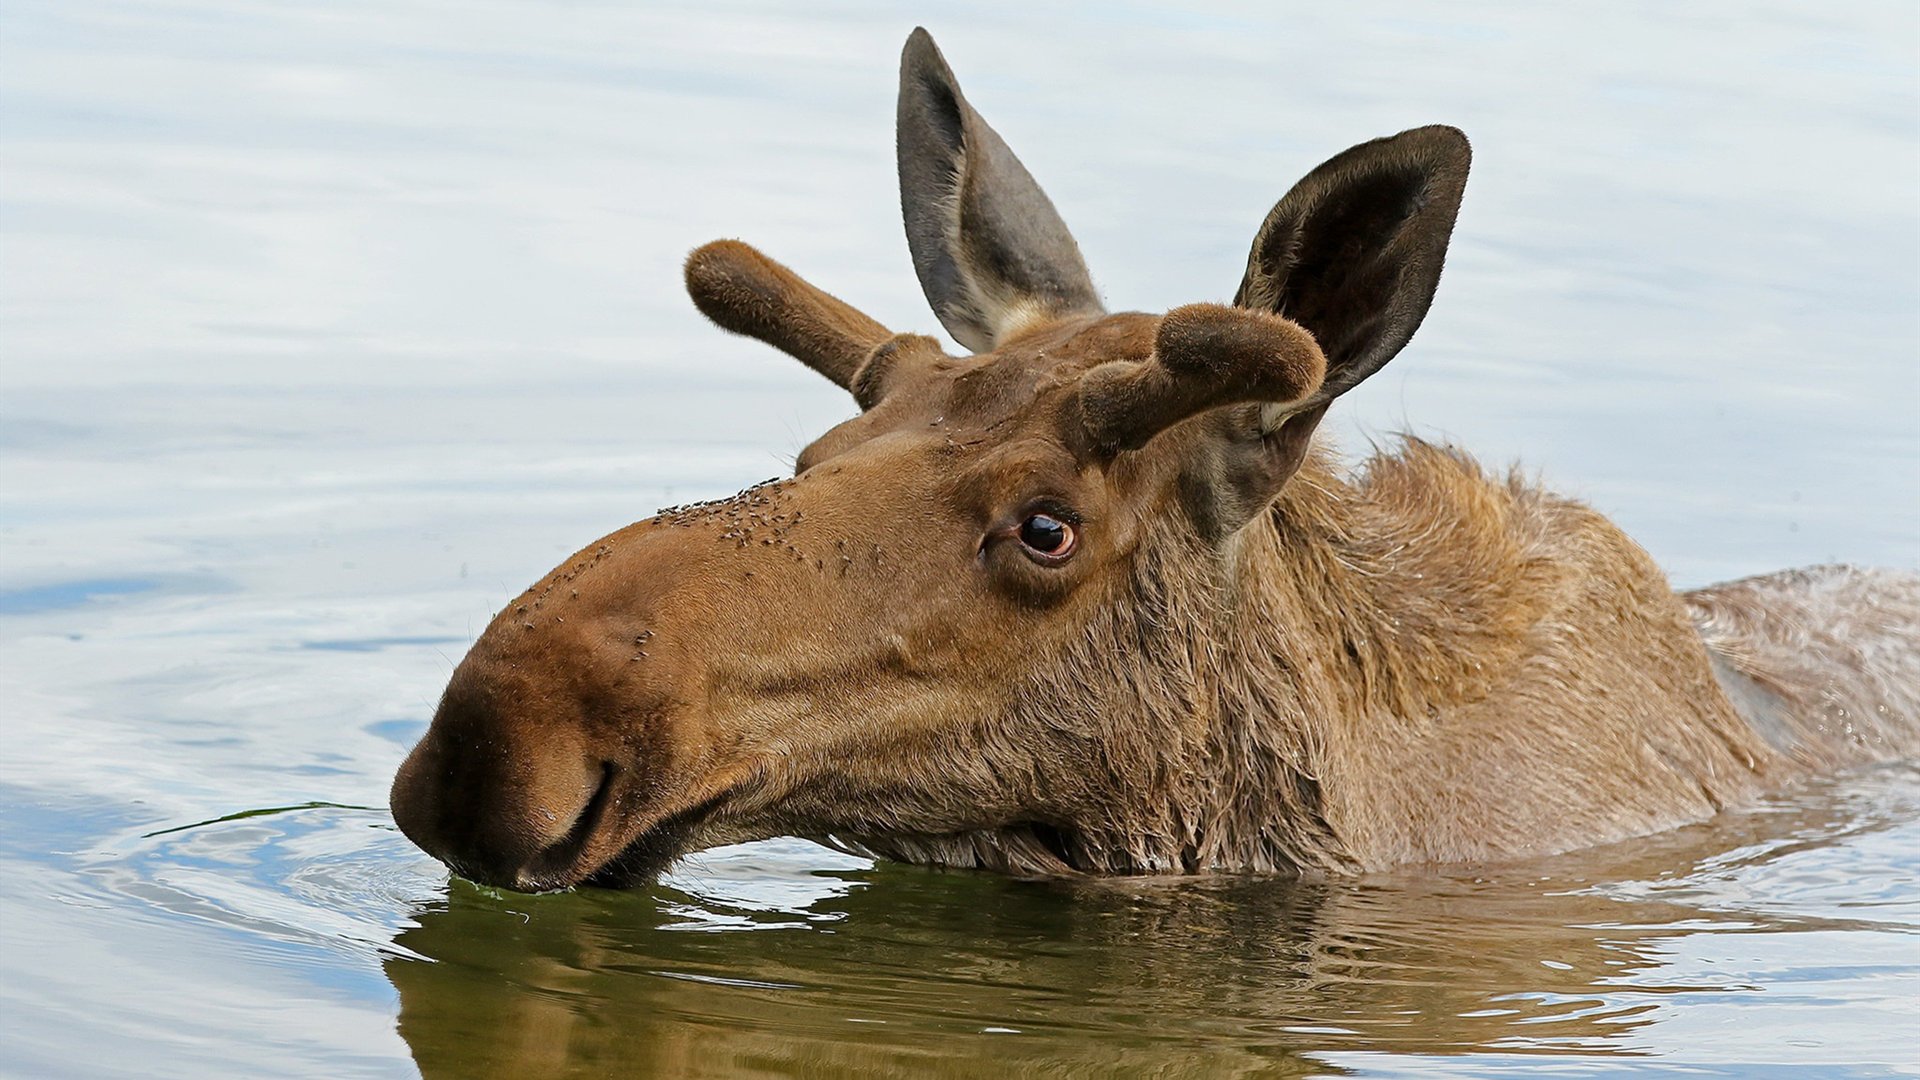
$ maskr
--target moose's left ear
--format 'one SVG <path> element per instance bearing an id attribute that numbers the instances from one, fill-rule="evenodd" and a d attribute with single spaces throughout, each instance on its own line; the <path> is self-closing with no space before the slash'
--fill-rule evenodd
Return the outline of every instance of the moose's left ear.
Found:
<path id="1" fill-rule="evenodd" d="M 904 222 L 916 273 L 938 318 L 959 343 L 982 353 L 1026 326 L 1064 316 L 1103 311 L 1075 241 L 1049 199 L 1008 146 L 964 98 L 953 73 L 925 29 L 915 29 L 903 49 L 897 117 L 897 156 Z"/>
<path id="2" fill-rule="evenodd" d="M 1184 502 L 1203 536 L 1220 541 L 1257 517 L 1305 460 L 1312 434 L 1332 401 L 1386 364 L 1411 338 L 1431 304 L 1466 180 L 1471 152 L 1462 133 L 1437 125 L 1355 146 L 1316 168 L 1281 199 L 1260 227 L 1235 302 L 1242 320 L 1229 320 L 1206 304 L 1177 310 L 1163 319 L 1154 362 L 1129 367 L 1110 363 L 1087 374 L 1080 413 L 1091 448 L 1111 454 L 1139 448 L 1160 431 L 1191 418 L 1197 438 L 1186 447 Z"/>
<path id="3" fill-rule="evenodd" d="M 1331 401 L 1380 369 L 1406 345 L 1426 315 L 1436 289 L 1470 166 L 1470 147 L 1462 131 L 1436 124 L 1354 146 L 1320 165 L 1293 187 L 1270 212 L 1256 236 L 1234 304 L 1288 317 L 1311 331 L 1327 358 L 1327 378 L 1319 393 L 1296 408 L 1302 413 Z"/>

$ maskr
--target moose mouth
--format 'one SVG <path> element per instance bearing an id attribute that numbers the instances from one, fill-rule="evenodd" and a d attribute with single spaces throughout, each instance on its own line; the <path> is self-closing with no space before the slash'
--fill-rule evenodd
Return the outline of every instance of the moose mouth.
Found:
<path id="1" fill-rule="evenodd" d="M 591 869 L 576 865 L 572 880 L 557 882 L 552 887 L 585 886 L 616 889 L 625 889 L 650 884 L 679 858 L 700 846 L 695 841 L 696 835 L 709 823 L 731 792 L 724 789 L 687 808 L 673 812 L 645 827 L 610 858 Z M 592 803 L 582 815 L 582 823 L 589 827 L 583 838 L 590 835 L 597 822 L 587 819 L 594 809 Z M 607 784 L 595 796 L 596 803 L 611 785 Z"/>

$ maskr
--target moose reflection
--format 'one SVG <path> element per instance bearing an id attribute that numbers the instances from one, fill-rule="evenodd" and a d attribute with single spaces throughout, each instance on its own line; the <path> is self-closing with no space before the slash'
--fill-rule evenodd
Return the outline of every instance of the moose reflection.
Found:
<path id="1" fill-rule="evenodd" d="M 1650 1005 L 1607 1003 L 1594 980 L 1627 978 L 1650 965 L 1658 931 L 1609 938 L 1581 925 L 1617 919 L 1659 925 L 1699 913 L 1585 897 L 1514 896 L 1496 905 L 1460 881 L 1383 888 L 1272 879 L 1153 885 L 1040 886 L 984 877 L 928 881 L 924 871 L 894 870 L 822 906 L 843 917 L 827 928 L 725 933 L 661 931 L 674 917 L 640 895 L 594 893 L 540 899 L 528 915 L 457 883 L 444 910 L 428 912 L 398 943 L 441 962 L 390 959 L 386 970 L 401 994 L 400 1028 L 425 1076 L 552 1075 L 616 1068 L 623 1075 L 674 1077 L 772 1072 L 805 1075 L 1101 1075 L 1233 1076 L 1311 1071 L 1299 1050 L 1356 1048 L 1407 1053 L 1467 1053 L 1523 1037 L 1536 1048 L 1606 1053 Z M 1005 1029 L 1004 1053 L 980 1054 L 993 1029 Z"/>
<path id="2" fill-rule="evenodd" d="M 1702 825 L 1474 875 L 1430 870 L 1307 880 L 1254 876 L 1053 879 L 1035 882 L 879 864 L 794 878 L 791 869 L 821 865 L 819 853 L 732 851 L 688 876 L 692 894 L 666 885 L 632 893 L 587 890 L 531 898 L 453 883 L 395 943 L 415 955 L 384 962 L 400 1000 L 399 1028 L 424 1076 L 514 1075 L 991 1077 L 1026 1075 L 1186 1077 L 1328 1075 L 1344 1052 L 1479 1057 L 1488 1054 L 1631 1058 L 1655 1040 L 1645 1030 L 1701 994 L 1749 993 L 1722 968 L 1673 964 L 1697 934 L 1726 954 L 1727 933 L 1822 935 L 1851 929 L 1872 910 L 1791 900 L 1792 883 L 1830 885 L 1832 848 L 1912 823 L 1916 770 L 1900 767 L 1880 776 L 1809 786 Z M 1748 1039 L 1730 1031 L 1725 1049 L 1739 1055 Z"/>
<path id="3" fill-rule="evenodd" d="M 1197 1077 L 1326 1073 L 1313 1054 L 1349 1050 L 1422 1054 L 1489 1052 L 1520 1042 L 1530 1053 L 1630 1054 L 1634 1029 L 1650 1019 L 1666 981 L 1646 977 L 1673 938 L 1708 924 L 1698 909 L 1656 902 L 1623 903 L 1588 893 L 1424 875 L 1362 880 L 1206 879 L 1085 879 L 1036 885 L 983 875 L 940 875 L 882 864 L 849 893 L 814 904 L 817 926 L 726 932 L 662 929 L 684 920 L 672 905 L 712 903 L 658 888 L 654 894 L 589 891 L 514 903 L 455 881 L 445 907 L 425 912 L 397 944 L 438 961 L 392 958 L 385 967 L 400 996 L 399 1028 L 424 1076 L 596 1074 L 673 1077 L 746 1075 L 893 1076 L 1134 1075 Z"/>
<path id="4" fill-rule="evenodd" d="M 902 56 L 897 138 L 904 219 L 915 270 L 940 321 L 974 356 L 949 356 L 933 338 L 893 332 L 742 243 L 720 242 L 695 251 L 686 268 L 693 301 L 719 325 L 780 347 L 849 391 L 862 412 L 805 447 L 792 478 L 713 504 L 670 511 L 594 542 L 500 612 L 454 673 L 429 731 L 398 772 L 391 806 L 405 834 L 464 876 L 528 891 L 645 880 L 689 850 L 794 834 L 901 860 L 1039 875 L 1264 871 L 1336 873 L 1557 852 L 1697 821 L 1810 772 L 1914 753 L 1920 739 L 1920 577 L 1829 566 L 1676 595 L 1646 553 L 1595 511 L 1417 440 L 1347 471 L 1314 436 L 1327 409 L 1406 346 L 1432 302 L 1469 173 L 1468 140 L 1453 127 L 1427 126 L 1350 148 L 1309 172 L 1260 225 L 1232 305 L 1192 304 L 1163 315 L 1105 312 L 1067 227 L 1018 159 L 968 102 L 930 37 L 916 30 Z"/>

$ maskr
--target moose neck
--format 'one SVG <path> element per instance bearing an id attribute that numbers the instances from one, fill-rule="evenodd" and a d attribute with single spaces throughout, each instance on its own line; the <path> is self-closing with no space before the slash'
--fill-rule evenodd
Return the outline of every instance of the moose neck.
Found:
<path id="1" fill-rule="evenodd" d="M 1122 862 L 1171 863 L 1186 870 L 1351 869 L 1356 858 L 1328 803 L 1359 785 L 1378 790 L 1394 784 L 1394 769 L 1367 776 L 1353 748 L 1368 745 L 1370 762 L 1381 765 L 1389 730 L 1408 720 L 1425 722 L 1488 694 L 1492 678 L 1518 660 L 1530 626 L 1553 597 L 1554 567 L 1529 567 L 1523 539 L 1516 534 L 1507 485 L 1491 485 L 1470 461 L 1413 441 L 1402 454 L 1377 457 L 1358 480 L 1349 480 L 1319 452 L 1312 455 L 1266 516 L 1239 532 L 1223 559 L 1181 549 L 1191 543 L 1156 537 L 1161 552 L 1142 559 L 1131 609 L 1133 647 L 1115 641 L 1115 655 L 1132 654 L 1129 676 L 1107 707 L 1110 761 L 1140 784 L 1167 790 L 1162 798 L 1123 797 L 1116 806 L 1166 806 L 1172 811 L 1156 830 L 1120 819 L 1092 849 L 1122 848 Z M 1133 851 L 1141 836 L 1179 838 L 1178 851 Z"/>
<path id="2" fill-rule="evenodd" d="M 1130 589 L 1029 686 L 1018 721 L 1046 731 L 1035 769 L 1036 797 L 1052 811 L 1044 825 L 970 837 L 949 856 L 963 862 L 984 850 L 1018 868 L 1041 849 L 1073 869 L 1110 872 L 1350 870 L 1369 861 L 1346 833 L 1339 810 L 1360 792 L 1397 802 L 1394 735 L 1487 696 L 1494 679 L 1521 659 L 1529 628 L 1553 601 L 1566 570 L 1530 558 L 1515 500 L 1532 493 L 1487 480 L 1471 462 L 1415 441 L 1402 454 L 1377 458 L 1357 481 L 1347 479 L 1316 452 L 1264 518 L 1243 529 L 1225 554 L 1197 550 L 1191 535 L 1169 527 L 1145 538 Z"/>
<path id="3" fill-rule="evenodd" d="M 1203 548 L 1189 529 L 1154 525 L 1142 540 L 1131 579 L 1070 644 L 1023 685 L 1010 714 L 994 722 L 1012 736 L 986 740 L 996 776 L 1021 789 L 1012 799 L 1033 809 L 1033 821 L 957 834 L 842 837 L 855 849 L 913 862 L 974 866 L 1015 873 L 1351 870 L 1360 863 L 1327 815 L 1328 786 L 1355 781 L 1346 754 L 1375 716 L 1430 717 L 1485 686 L 1487 674 L 1508 662 L 1531 615 L 1515 545 L 1476 467 L 1416 443 L 1405 456 L 1381 459 L 1360 485 L 1344 480 L 1319 453 L 1308 461 L 1267 516 L 1243 530 L 1226 553 Z M 1460 480 L 1443 499 L 1395 474 L 1407 468 Z"/>
<path id="4" fill-rule="evenodd" d="M 1552 851 L 1697 820 L 1748 791 L 1768 752 L 1717 689 L 1690 618 L 1648 556 L 1592 510 L 1514 481 L 1491 478 L 1456 453 L 1410 439 L 1398 453 L 1378 455 L 1349 479 L 1316 453 L 1266 514 L 1218 551 L 1171 522 L 1148 527 L 1129 579 L 1075 638 L 1025 680 L 975 751 L 1028 819 L 967 833 L 852 838 L 858 848 L 901 860 L 1026 873 L 1358 870 L 1410 862 L 1487 860 Z"/>
<path id="5" fill-rule="evenodd" d="M 1266 518 L 1241 531 L 1225 558 L 1200 558 L 1163 536 L 1161 553 L 1140 559 L 1133 606 L 1119 605 L 1107 638 L 1105 715 L 1088 720 L 1106 735 L 1109 768 L 1133 790 L 1103 807 L 1091 791 L 1081 850 L 1065 845 L 1082 869 L 1286 870 L 1363 869 L 1410 862 L 1487 860 L 1542 853 L 1694 821 L 1749 793 L 1771 754 L 1716 687 L 1691 619 L 1649 556 L 1593 510 L 1511 479 L 1489 477 L 1463 455 L 1411 439 L 1397 453 L 1377 455 L 1349 478 L 1316 455 L 1289 484 Z M 1078 673 L 1089 685 L 1100 673 L 1091 665 Z"/>

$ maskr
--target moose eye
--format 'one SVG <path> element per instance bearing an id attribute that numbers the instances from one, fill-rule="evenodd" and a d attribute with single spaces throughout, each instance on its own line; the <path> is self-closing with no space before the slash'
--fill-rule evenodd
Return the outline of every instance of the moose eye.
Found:
<path id="1" fill-rule="evenodd" d="M 1057 563 L 1063 561 L 1072 554 L 1076 543 L 1076 533 L 1070 524 L 1046 513 L 1035 513 L 1026 518 L 1019 527 L 1018 536 L 1021 543 L 1028 552 L 1044 563 Z"/>

